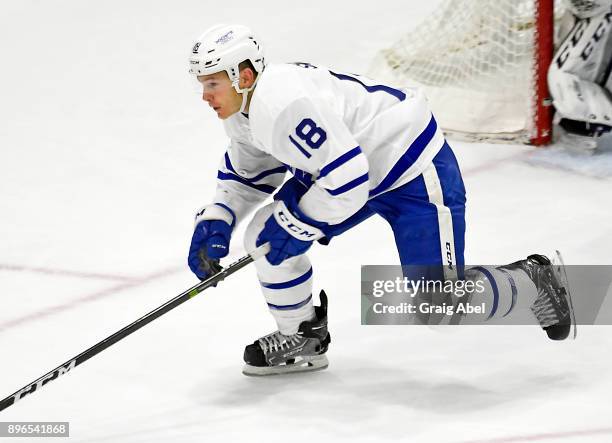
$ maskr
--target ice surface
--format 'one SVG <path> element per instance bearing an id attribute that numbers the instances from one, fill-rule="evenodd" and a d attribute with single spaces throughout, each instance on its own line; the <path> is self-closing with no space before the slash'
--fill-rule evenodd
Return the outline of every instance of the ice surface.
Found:
<path id="1" fill-rule="evenodd" d="M 255 28 L 266 42 L 270 61 L 303 60 L 363 73 L 377 50 L 391 42 L 435 7 L 438 2 L 360 2 L 315 0 L 298 4 L 284 2 L 136 1 L 122 2 L 5 0 L 0 18 L 0 364 L 0 398 L 10 394 L 195 283 L 185 264 L 194 211 L 211 198 L 217 164 L 226 142 L 220 122 L 192 91 L 186 72 L 186 57 L 194 37 L 216 22 L 242 22 Z M 329 370 L 306 375 L 261 379 L 247 378 L 240 374 L 243 346 L 274 328 L 250 267 L 142 329 L 38 392 L 0 413 L 0 421 L 71 421 L 71 442 L 241 442 L 390 441 L 443 442 L 492 441 L 612 441 L 610 327 L 582 327 L 575 342 L 551 343 L 537 327 L 466 327 L 436 331 L 426 327 L 360 326 L 360 264 L 397 264 L 392 235 L 381 220 L 371 219 L 324 247 L 312 248 L 317 288 L 325 288 L 330 296 L 331 345 Z M 468 191 L 466 260 L 470 263 L 505 263 L 535 252 L 562 251 L 568 264 L 607 264 L 612 244 L 611 179 L 597 179 L 523 161 L 534 152 L 526 147 L 455 143 Z M 238 234 L 233 258 L 242 255 Z"/>

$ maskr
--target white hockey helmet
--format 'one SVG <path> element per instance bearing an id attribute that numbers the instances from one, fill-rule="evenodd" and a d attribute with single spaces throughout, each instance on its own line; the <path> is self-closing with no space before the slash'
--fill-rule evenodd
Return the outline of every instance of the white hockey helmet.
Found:
<path id="1" fill-rule="evenodd" d="M 263 47 L 253 32 L 247 26 L 219 24 L 209 29 L 200 36 L 193 46 L 189 60 L 190 67 L 189 72 L 196 76 L 213 74 L 222 71 L 226 71 L 231 82 L 238 93 L 248 92 L 239 87 L 239 64 L 247 60 L 250 61 L 258 75 L 264 70 L 265 66 Z"/>
<path id="2" fill-rule="evenodd" d="M 609 10 L 612 5 L 612 0 L 567 0 L 568 7 L 573 14 L 582 19 L 587 18 L 593 17 L 605 11 L 605 10 Z"/>

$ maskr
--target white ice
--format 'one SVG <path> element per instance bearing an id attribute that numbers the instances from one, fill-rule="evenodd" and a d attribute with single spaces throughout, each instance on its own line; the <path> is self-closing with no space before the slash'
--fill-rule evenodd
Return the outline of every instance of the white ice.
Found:
<path id="1" fill-rule="evenodd" d="M 270 61 L 306 61 L 364 73 L 375 54 L 436 7 L 437 2 L 314 0 L 305 3 L 190 0 L 179 1 L 3 0 L 0 25 L 0 399 L 8 395 L 196 283 L 185 264 L 194 211 L 212 197 L 218 160 L 226 144 L 221 124 L 191 88 L 185 63 L 193 38 L 216 22 L 240 22 L 255 28 L 266 42 Z M 576 341 L 553 343 L 536 327 L 461 327 L 439 330 L 422 327 L 360 325 L 360 265 L 398 263 L 390 230 L 379 220 L 371 219 L 324 247 L 312 248 L 317 288 L 325 288 L 330 296 L 330 368 L 319 373 L 263 379 L 241 375 L 243 346 L 274 328 L 257 285 L 253 268 L 246 269 L 145 327 L 42 389 L 0 413 L 0 421 L 70 421 L 73 442 L 231 442 L 406 441 L 417 442 L 612 441 L 610 327 L 581 327 Z M 609 264 L 612 245 L 611 181 L 525 163 L 535 148 L 453 142 L 465 175 L 468 197 L 467 263 L 506 263 L 533 253 L 560 249 L 569 264 Z M 244 254 L 238 240 L 232 258 Z"/>

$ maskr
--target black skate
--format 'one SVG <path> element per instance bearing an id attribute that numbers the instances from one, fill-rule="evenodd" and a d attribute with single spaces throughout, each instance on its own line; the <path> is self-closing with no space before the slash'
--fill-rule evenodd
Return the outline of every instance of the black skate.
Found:
<path id="1" fill-rule="evenodd" d="M 503 267 L 524 270 L 535 285 L 538 292 L 537 298 L 531 307 L 532 311 L 549 338 L 553 340 L 564 340 L 569 336 L 573 324 L 574 328 L 573 338 L 576 338 L 576 323 L 568 284 L 563 262 L 557 250 L 557 256 L 554 264 L 546 255 L 534 254 L 525 259 Z"/>
<path id="2" fill-rule="evenodd" d="M 331 340 L 327 327 L 327 296 L 323 290 L 320 294 L 321 306 L 315 306 L 316 320 L 301 322 L 297 334 L 286 336 L 277 331 L 261 338 L 250 345 L 246 346 L 244 354 L 245 365 L 243 369 L 243 374 L 251 376 L 273 375 L 289 373 L 311 371 L 324 369 L 329 365 L 325 353 Z"/>

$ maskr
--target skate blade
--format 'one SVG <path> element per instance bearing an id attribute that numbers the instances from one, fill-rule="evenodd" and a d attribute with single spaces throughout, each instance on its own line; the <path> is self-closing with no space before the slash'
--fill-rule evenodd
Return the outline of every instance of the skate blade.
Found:
<path id="1" fill-rule="evenodd" d="M 322 370 L 328 367 L 328 358 L 324 355 L 318 355 L 316 356 L 306 356 L 297 363 L 286 365 L 259 367 L 245 364 L 243 368 L 242 373 L 247 376 L 260 376 L 279 375 L 302 372 L 308 372 Z"/>
<path id="2" fill-rule="evenodd" d="M 572 339 L 576 339 L 577 335 L 577 324 L 575 316 L 575 313 L 572 301 L 571 292 L 567 276 L 564 262 L 560 252 L 557 250 L 555 250 L 556 256 L 553 258 L 552 263 L 553 269 L 560 279 L 563 285 L 566 289 L 566 295 L 570 311 L 570 315 L 571 327 L 574 334 L 570 333 Z"/>

